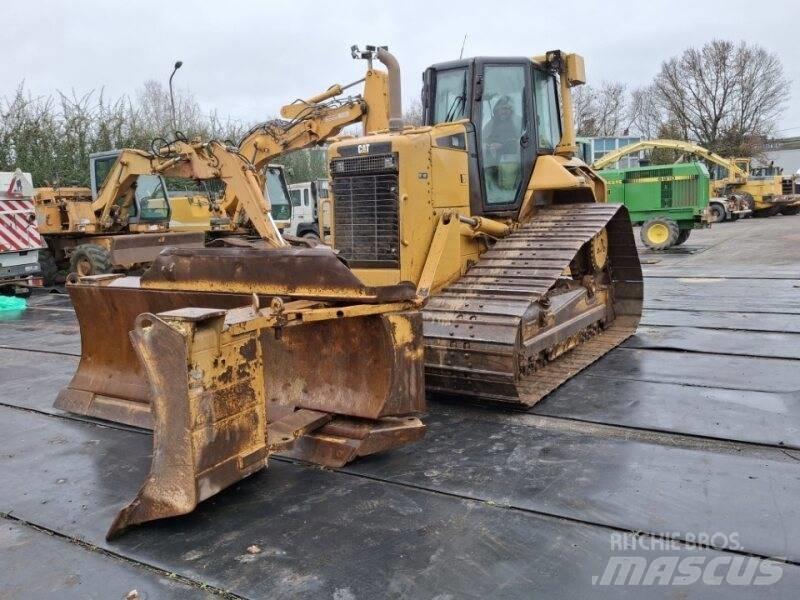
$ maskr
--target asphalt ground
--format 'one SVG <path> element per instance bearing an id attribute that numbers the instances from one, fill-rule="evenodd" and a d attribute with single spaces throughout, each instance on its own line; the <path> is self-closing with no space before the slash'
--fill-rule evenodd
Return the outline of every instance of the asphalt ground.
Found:
<path id="1" fill-rule="evenodd" d="M 103 536 L 115 513 L 134 496 L 150 466 L 150 432 L 71 415 L 52 408 L 52 401 L 74 372 L 81 349 L 76 320 L 66 295 L 36 293 L 22 313 L 0 313 L 0 598 L 124 598 L 134 589 L 140 598 L 437 598 L 582 598 L 586 597 L 795 598 L 800 587 L 800 261 L 800 217 L 778 217 L 723 224 L 693 233 L 685 245 L 661 254 L 640 249 L 645 275 L 645 311 L 637 334 L 525 413 L 430 399 L 427 437 L 415 444 L 331 471 L 278 457 L 269 468 L 203 503 L 193 514 L 140 527 L 109 544 Z M 604 578 L 619 559 L 646 562 L 639 585 L 606 585 Z M 660 560 L 667 570 L 688 560 L 702 567 L 701 578 L 653 577 L 652 564 Z"/>

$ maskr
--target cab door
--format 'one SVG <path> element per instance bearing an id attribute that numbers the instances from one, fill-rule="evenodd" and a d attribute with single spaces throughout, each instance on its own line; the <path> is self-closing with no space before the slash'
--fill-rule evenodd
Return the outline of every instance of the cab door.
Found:
<path id="1" fill-rule="evenodd" d="M 532 171 L 536 150 L 534 141 L 535 127 L 531 63 L 528 59 L 478 59 L 476 64 L 473 100 L 472 120 L 476 131 L 479 175 L 482 194 L 482 213 L 493 215 L 512 215 L 519 209 Z"/>

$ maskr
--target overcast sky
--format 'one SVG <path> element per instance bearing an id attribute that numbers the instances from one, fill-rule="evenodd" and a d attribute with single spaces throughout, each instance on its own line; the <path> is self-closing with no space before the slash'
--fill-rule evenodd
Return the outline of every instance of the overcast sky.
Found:
<path id="1" fill-rule="evenodd" d="M 633 87 L 650 81 L 663 61 L 691 45 L 699 46 L 715 36 L 761 44 L 779 56 L 792 83 L 791 100 L 779 127 L 784 135 L 800 135 L 800 0 L 731 1 L 685 0 L 637 2 L 542 1 L 463 1 L 407 0 L 362 2 L 198 0 L 180 2 L 137 0 L 131 2 L 11 0 L 3 3 L 2 59 L 0 63 L 0 96 L 8 96 L 23 78 L 33 95 L 47 95 L 57 90 L 83 92 L 104 88 L 111 96 L 133 93 L 149 77 L 166 81 L 176 58 L 185 62 L 176 77 L 177 87 L 193 91 L 203 108 L 249 122 L 276 115 L 279 107 L 292 99 L 316 93 L 334 83 L 345 83 L 362 77 L 364 66 L 349 57 L 350 44 L 386 44 L 398 58 L 402 68 L 405 100 L 418 97 L 421 71 L 429 64 L 458 57 L 464 33 L 467 37 L 464 55 L 531 55 L 558 48 L 584 54 L 590 84 L 617 79 Z"/>

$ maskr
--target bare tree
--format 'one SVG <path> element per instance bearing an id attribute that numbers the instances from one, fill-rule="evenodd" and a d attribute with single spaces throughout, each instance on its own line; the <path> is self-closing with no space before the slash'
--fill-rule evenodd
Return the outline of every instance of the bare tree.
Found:
<path id="1" fill-rule="evenodd" d="M 413 100 L 403 112 L 403 120 L 406 125 L 419 126 L 423 125 L 423 108 L 421 102 L 418 100 Z"/>
<path id="2" fill-rule="evenodd" d="M 18 166 L 31 173 L 35 184 L 53 183 L 86 185 L 88 181 L 88 159 L 91 152 L 121 148 L 150 148 L 151 142 L 156 137 L 171 139 L 173 134 L 168 92 L 158 82 L 150 81 L 132 99 L 124 96 L 115 100 L 106 98 L 102 91 L 82 94 L 57 92 L 56 96 L 34 97 L 21 84 L 11 98 L 0 98 L 0 170 L 12 170 Z M 179 126 L 186 136 L 237 141 L 248 127 L 231 119 L 223 120 L 215 113 L 206 116 L 191 93 L 176 94 L 176 113 Z"/>
<path id="3" fill-rule="evenodd" d="M 666 121 L 666 116 L 659 102 L 658 91 L 653 84 L 633 89 L 631 93 L 628 111 L 628 120 L 632 129 L 644 137 L 651 139 L 659 137 Z"/>
<path id="4" fill-rule="evenodd" d="M 753 141 L 770 133 L 783 110 L 789 95 L 789 83 L 785 77 L 780 59 L 759 45 L 735 44 L 731 41 L 715 40 L 698 49 L 690 48 L 663 63 L 653 85 L 666 121 L 673 122 L 685 139 L 691 139 L 715 151 L 730 155 L 745 154 L 753 151 Z"/>
<path id="5" fill-rule="evenodd" d="M 576 128 L 578 135 L 587 136 L 612 136 L 622 134 L 626 126 L 626 86 L 619 82 L 603 81 L 598 90 L 588 85 L 577 87 L 573 92 L 573 99 Z"/>
<path id="6" fill-rule="evenodd" d="M 596 105 L 597 103 L 596 93 L 592 87 L 588 85 L 581 85 L 572 90 L 573 111 L 576 131 L 579 136 L 584 136 L 588 137 L 597 135 L 597 130 L 595 116 L 597 109 Z"/>
<path id="7" fill-rule="evenodd" d="M 600 89 L 597 94 L 597 123 L 598 135 L 607 136 L 619 135 L 624 133 L 625 125 L 626 103 L 626 88 L 625 84 L 618 82 L 603 82 Z"/>

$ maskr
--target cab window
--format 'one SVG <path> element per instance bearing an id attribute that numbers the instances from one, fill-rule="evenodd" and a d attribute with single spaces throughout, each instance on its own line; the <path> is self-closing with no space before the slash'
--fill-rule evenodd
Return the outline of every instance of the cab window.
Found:
<path id="1" fill-rule="evenodd" d="M 137 179 L 135 194 L 136 202 L 138 210 L 139 219 L 143 221 L 161 221 L 169 219 L 169 206 L 161 177 L 152 175 L 140 175 Z"/>
<path id="2" fill-rule="evenodd" d="M 486 203 L 490 205 L 507 204 L 515 202 L 522 182 L 523 162 L 522 140 L 527 133 L 527 99 L 526 68 L 522 65 L 488 65 L 484 66 L 483 91 L 481 98 L 481 140 L 479 145 L 481 165 L 483 171 Z"/>
<path id="3" fill-rule="evenodd" d="M 561 135 L 560 118 L 558 110 L 558 102 L 555 76 L 535 68 L 533 68 L 533 81 L 536 110 L 536 120 L 537 142 L 538 148 L 545 151 L 555 149 L 560 141 Z"/>
<path id="4" fill-rule="evenodd" d="M 95 180 L 97 188 L 96 192 L 103 186 L 107 177 L 117 160 L 117 156 L 111 156 L 103 158 L 94 159 Z"/>
<path id="5" fill-rule="evenodd" d="M 290 191 L 291 200 L 292 206 L 298 207 L 301 206 L 301 190 L 294 189 Z"/>
<path id="6" fill-rule="evenodd" d="M 281 170 L 276 168 L 268 168 L 266 172 L 266 189 L 272 209 L 272 215 L 275 220 L 286 220 L 291 218 L 291 202 L 283 178 Z"/>
<path id="7" fill-rule="evenodd" d="M 434 114 L 434 124 L 456 121 L 467 117 L 467 68 L 462 68 L 440 71 L 436 72 Z"/>

